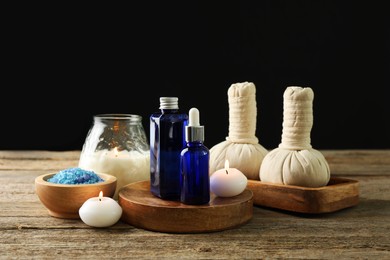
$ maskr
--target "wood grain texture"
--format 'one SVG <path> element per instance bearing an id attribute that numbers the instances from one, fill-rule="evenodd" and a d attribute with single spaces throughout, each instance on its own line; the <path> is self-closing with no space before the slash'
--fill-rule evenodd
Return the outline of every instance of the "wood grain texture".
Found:
<path id="1" fill-rule="evenodd" d="M 81 151 L 66 151 L 62 152 L 38 151 L 0 151 L 0 170 L 27 170 L 50 171 L 56 171 L 72 167 L 78 167 L 79 158 Z"/>
<path id="2" fill-rule="evenodd" d="M 264 206 L 279 209 L 288 210 L 294 212 L 317 214 L 327 213 L 336 211 L 357 205 L 359 201 L 359 182 L 351 179 L 336 177 L 331 177 L 331 178 L 327 186 L 316 188 L 310 188 L 297 186 L 278 184 L 268 183 L 252 180 L 248 180 L 247 188 L 253 192 L 253 197 L 254 205 Z"/>
<path id="3" fill-rule="evenodd" d="M 329 164 L 332 175 L 351 175 L 355 176 L 360 175 L 390 175 L 390 150 L 320 150 L 323 154 Z M 78 165 L 79 158 L 81 151 L 0 151 L 0 170 L 57 170 L 69 167 L 73 167 Z"/>
<path id="4" fill-rule="evenodd" d="M 360 175 L 390 175 L 390 150 L 323 150 L 320 152 L 322 152 L 326 159 L 330 167 L 330 171 L 332 175 L 351 175 L 355 176 Z"/>
<path id="5" fill-rule="evenodd" d="M 200 233 L 218 231 L 232 228 L 246 223 L 253 217 L 253 193 L 249 190 L 245 190 L 240 194 L 236 196 L 227 198 L 221 198 L 211 193 L 209 203 L 204 205 L 186 205 L 176 201 L 162 200 L 152 195 L 150 191 L 150 181 L 142 181 L 127 185 L 119 190 L 119 203 L 122 207 L 123 211 L 122 216 L 123 221 L 137 227 L 154 231 L 174 233 Z"/>
<path id="6" fill-rule="evenodd" d="M 342 171 L 336 171 L 335 175 L 342 176 L 359 181 L 360 200 L 358 205 L 335 212 L 317 215 L 296 213 L 259 206 L 253 206 L 253 218 L 243 226 L 217 232 L 190 234 L 175 234 L 156 232 L 138 228 L 121 221 L 109 228 L 97 228 L 89 227 L 80 220 L 62 219 L 50 217 L 34 191 L 34 178 L 42 174 L 61 169 L 65 165 L 70 165 L 78 161 L 78 152 L 51 152 L 31 151 L 16 152 L 0 151 L 0 259 L 132 259 L 255 259 L 390 259 L 390 164 L 388 160 L 390 151 L 371 151 L 364 150 L 346 151 L 327 151 L 326 155 L 330 160 L 330 167 L 342 167 Z M 357 173 L 355 165 L 360 165 Z"/>

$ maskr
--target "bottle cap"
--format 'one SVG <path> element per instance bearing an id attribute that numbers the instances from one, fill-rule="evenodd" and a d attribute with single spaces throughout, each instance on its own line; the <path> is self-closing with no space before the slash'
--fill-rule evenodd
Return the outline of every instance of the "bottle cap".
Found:
<path id="1" fill-rule="evenodd" d="M 179 109 L 178 104 L 178 97 L 160 97 L 160 109 Z"/>
<path id="2" fill-rule="evenodd" d="M 189 111 L 189 123 L 186 127 L 186 141 L 189 142 L 199 141 L 202 142 L 204 141 L 204 126 L 201 126 L 199 122 L 200 122 L 199 117 L 199 111 L 198 109 L 193 107 Z"/>

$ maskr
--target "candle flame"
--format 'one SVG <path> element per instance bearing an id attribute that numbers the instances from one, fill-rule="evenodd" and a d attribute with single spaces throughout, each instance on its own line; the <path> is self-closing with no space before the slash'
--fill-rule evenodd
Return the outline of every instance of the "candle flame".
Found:
<path id="1" fill-rule="evenodd" d="M 228 175 L 229 163 L 229 162 L 226 158 L 225 163 L 225 170 Z"/>
<path id="2" fill-rule="evenodd" d="M 103 191 L 100 191 L 99 196 L 99 201 L 101 201 L 103 197 Z"/>
<path id="3" fill-rule="evenodd" d="M 118 157 L 119 152 L 118 151 L 117 147 L 115 147 L 114 150 L 115 157 Z"/>

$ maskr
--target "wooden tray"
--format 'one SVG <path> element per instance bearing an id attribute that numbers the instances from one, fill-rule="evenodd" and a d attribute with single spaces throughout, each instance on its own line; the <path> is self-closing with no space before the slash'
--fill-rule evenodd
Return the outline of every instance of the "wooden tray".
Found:
<path id="1" fill-rule="evenodd" d="M 359 201 L 359 185 L 358 181 L 344 178 L 332 177 L 331 178 L 327 186 L 316 188 L 309 188 L 297 186 L 285 185 L 266 183 L 260 181 L 248 180 L 247 188 L 253 192 L 253 201 L 254 205 L 262 206 L 303 213 L 311 213 L 315 214 L 332 212 L 357 205 Z"/>
<path id="2" fill-rule="evenodd" d="M 121 220 L 136 227 L 154 231 L 173 233 L 197 233 L 219 231 L 232 228 L 248 222 L 253 217 L 253 192 L 247 189 L 242 193 L 234 197 L 226 198 L 221 198 L 212 193 L 211 198 L 209 203 L 205 205 L 186 205 L 176 201 L 163 200 L 152 195 L 150 191 L 150 181 L 141 181 L 124 186 L 119 191 L 118 203 L 120 204 L 123 210 Z"/>

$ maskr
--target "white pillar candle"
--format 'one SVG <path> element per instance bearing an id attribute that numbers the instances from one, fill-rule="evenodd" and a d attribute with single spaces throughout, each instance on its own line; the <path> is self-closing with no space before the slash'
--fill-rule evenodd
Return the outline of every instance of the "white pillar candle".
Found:
<path id="1" fill-rule="evenodd" d="M 247 185 L 247 178 L 242 172 L 235 168 L 229 168 L 229 160 L 225 160 L 225 169 L 220 169 L 216 171 L 211 175 L 210 180 L 210 190 L 215 194 L 220 197 L 230 197 L 238 195 L 242 193 L 245 189 Z"/>
<path id="2" fill-rule="evenodd" d="M 114 175 L 117 179 L 117 184 L 116 191 L 113 197 L 114 199 L 118 199 L 118 195 L 119 189 L 128 184 L 139 181 L 150 180 L 150 155 L 148 151 L 143 153 L 136 151 L 117 151 L 116 148 L 112 150 L 103 150 L 97 151 L 92 154 L 86 154 L 81 157 L 80 156 L 79 167 L 88 170 L 92 170 L 98 173 L 104 173 Z"/>
<path id="3" fill-rule="evenodd" d="M 98 197 L 94 197 L 89 199 L 83 203 L 79 210 L 79 215 L 82 221 L 86 224 L 90 226 L 97 227 L 108 227 L 114 225 L 120 218 L 122 214 L 122 209 L 118 203 L 113 199 L 109 197 L 103 197 L 103 193 L 101 190 Z"/>

